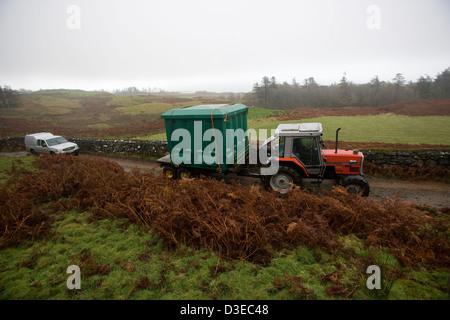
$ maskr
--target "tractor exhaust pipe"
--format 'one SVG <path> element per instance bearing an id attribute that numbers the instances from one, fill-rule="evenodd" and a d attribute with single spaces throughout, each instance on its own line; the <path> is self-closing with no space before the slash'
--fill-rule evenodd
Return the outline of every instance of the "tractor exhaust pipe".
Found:
<path id="1" fill-rule="evenodd" d="M 337 153 L 338 147 L 338 133 L 340 129 L 341 131 L 341 128 L 338 128 L 336 132 L 336 142 L 335 149 L 335 153 Z"/>

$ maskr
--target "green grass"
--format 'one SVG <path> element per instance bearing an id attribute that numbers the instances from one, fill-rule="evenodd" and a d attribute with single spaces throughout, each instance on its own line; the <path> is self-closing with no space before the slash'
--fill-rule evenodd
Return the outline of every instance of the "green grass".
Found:
<path id="1" fill-rule="evenodd" d="M 405 116 L 389 114 L 378 114 L 380 115 L 358 116 L 333 116 L 296 120 L 292 120 L 279 122 L 276 118 L 253 119 L 248 121 L 248 127 L 258 130 L 261 129 L 275 129 L 279 123 L 318 122 L 322 123 L 324 132 L 323 140 L 335 140 L 335 133 L 338 128 L 342 128 L 339 134 L 339 140 L 349 142 L 373 142 L 390 143 L 450 145 L 450 116 L 425 116 L 421 117 Z"/>
<path id="2" fill-rule="evenodd" d="M 136 105 L 148 103 L 152 103 L 154 99 L 154 98 L 150 96 L 136 95 L 129 95 L 125 96 L 116 96 L 110 100 L 109 105 L 117 105 L 127 107 L 135 106 Z"/>
<path id="3" fill-rule="evenodd" d="M 113 95 L 107 92 L 101 91 L 88 91 L 77 89 L 47 89 L 45 90 L 41 90 L 31 93 L 31 95 L 41 95 L 57 97 L 61 97 L 69 99 L 77 99 L 89 97 L 112 97 Z"/>
<path id="4" fill-rule="evenodd" d="M 0 185 L 6 182 L 12 175 L 12 171 L 16 169 L 36 170 L 36 169 L 33 165 L 34 157 L 30 155 L 28 156 L 17 158 L 4 155 L 0 155 Z"/>
<path id="5" fill-rule="evenodd" d="M 1 113 L 1 117 L 8 118 L 16 118 L 19 114 L 23 119 L 28 119 L 31 117 L 39 117 L 43 116 L 46 117 L 56 115 L 65 115 L 70 113 L 71 109 L 79 107 L 78 101 L 56 97 L 36 95 L 23 98 L 23 105 L 17 108 L 9 109 L 3 109 Z"/>
<path id="6" fill-rule="evenodd" d="M 166 103 L 144 103 L 146 104 L 133 105 L 135 106 L 122 107 L 116 108 L 115 111 L 124 113 L 132 115 L 143 114 L 141 113 L 150 114 L 154 114 L 159 115 L 163 113 L 168 110 L 172 109 L 172 104 Z"/>
<path id="7" fill-rule="evenodd" d="M 124 220 L 104 220 L 92 222 L 88 212 L 62 212 L 53 215 L 54 220 L 52 234 L 46 239 L 27 241 L 17 246 L 2 250 L 0 257 L 0 299 L 159 299 L 166 300 L 199 299 L 242 300 L 343 299 L 347 298 L 362 299 L 445 299 L 446 271 L 416 271 L 406 270 L 404 277 L 389 280 L 388 284 L 379 291 L 371 291 L 365 287 L 365 266 L 354 262 L 369 255 L 370 249 L 363 249 L 362 241 L 355 238 L 341 240 L 356 251 L 352 256 L 331 255 L 324 251 L 303 246 L 278 252 L 266 268 L 249 262 L 233 261 L 224 261 L 211 252 L 182 246 L 174 250 L 166 248 L 156 235 L 144 227 L 128 223 Z M 69 265 L 78 265 L 81 270 L 81 290 L 69 290 L 65 284 L 70 275 L 65 272 Z M 387 275 L 400 266 L 393 257 L 384 252 L 375 254 L 375 261 Z M 333 285 L 343 288 L 342 295 L 329 296 L 325 290 Z M 338 282 L 324 281 L 324 276 L 333 273 L 338 275 Z"/>
<path id="8" fill-rule="evenodd" d="M 248 128 L 254 129 L 258 132 L 261 129 L 271 130 L 276 128 L 278 124 L 283 123 L 318 122 L 322 123 L 324 132 L 323 139 L 332 141 L 335 140 L 336 129 L 341 128 L 339 132 L 339 140 L 349 142 L 373 142 L 388 143 L 419 144 L 450 145 L 450 116 L 434 116 L 420 117 L 404 116 L 388 114 L 379 114 L 381 115 L 359 116 L 335 116 L 296 120 L 279 121 L 274 117 L 261 118 L 254 117 L 248 120 Z M 166 140 L 165 132 L 138 137 L 142 140 Z"/>
<path id="9" fill-rule="evenodd" d="M 248 118 L 249 120 L 254 119 L 266 118 L 269 117 L 281 114 L 283 113 L 283 111 L 270 109 L 262 108 L 253 106 L 249 106 Z"/>
<path id="10" fill-rule="evenodd" d="M 86 127 L 96 129 L 105 129 L 114 127 L 110 124 L 106 123 L 99 123 L 95 124 L 91 124 L 86 126 Z"/>
<path id="11" fill-rule="evenodd" d="M 95 91 L 69 90 L 62 89 L 60 90 L 42 90 L 21 96 L 21 106 L 17 108 L 7 109 L 2 110 L 0 116 L 6 118 L 15 118 L 19 117 L 23 119 L 37 118 L 42 117 L 47 121 L 47 117 L 56 115 L 60 116 L 65 115 L 69 116 L 74 111 L 81 108 L 82 102 L 84 98 L 94 97 L 99 98 L 109 98 L 113 96 L 108 93 Z"/>
<path id="12" fill-rule="evenodd" d="M 194 105 L 202 103 L 199 101 L 188 101 L 190 102 L 176 103 L 169 103 L 155 102 L 139 104 L 130 106 L 120 107 L 115 109 L 116 112 L 120 112 L 131 115 L 146 114 L 153 115 L 159 117 L 160 115 L 168 110 L 185 107 Z"/>
<path id="13" fill-rule="evenodd" d="M 167 141 L 166 134 L 164 130 L 163 132 L 161 132 L 153 134 L 140 136 L 135 138 L 135 139 L 144 141 L 147 140 L 154 140 Z"/>

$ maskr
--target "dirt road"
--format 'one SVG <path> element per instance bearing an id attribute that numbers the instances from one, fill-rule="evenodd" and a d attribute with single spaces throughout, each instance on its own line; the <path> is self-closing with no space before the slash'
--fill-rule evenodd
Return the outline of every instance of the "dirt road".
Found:
<path id="1" fill-rule="evenodd" d="M 422 205 L 426 205 L 438 208 L 445 207 L 450 207 L 450 184 L 431 181 L 417 181 L 407 180 L 366 177 L 371 187 L 371 191 L 370 198 L 380 199 L 391 198 L 397 195 L 399 199 Z M 158 173 L 162 170 L 157 163 L 147 161 L 112 158 L 103 157 L 106 159 L 113 160 L 123 167 L 126 171 L 130 171 L 134 169 L 138 169 L 145 172 L 151 172 Z M 244 184 L 259 183 L 259 179 L 243 177 L 238 179 Z M 316 184 L 312 184 L 314 181 L 305 181 L 306 187 L 310 189 L 318 188 Z M 330 182 L 323 182 L 321 189 L 327 189 L 332 188 Z"/>
<path id="2" fill-rule="evenodd" d="M 391 198 L 395 196 L 402 200 L 412 202 L 421 205 L 425 205 L 438 208 L 446 207 L 450 207 L 450 184 L 431 181 L 420 181 L 393 179 L 366 177 L 370 185 L 371 191 L 369 198 L 380 199 Z M 161 172 L 160 166 L 155 162 L 140 160 L 115 158 L 99 156 L 94 156 L 114 161 L 123 167 L 126 171 L 131 172 L 134 168 L 144 172 L 152 172 L 157 173 Z M 242 184 L 246 184 L 259 183 L 259 179 L 243 177 L 245 178 L 239 178 Z M 2 152 L 3 155 L 22 157 L 26 155 L 26 152 L 16 152 L 10 153 Z M 314 181 L 305 181 L 305 186 L 309 189 L 317 188 L 317 184 L 310 184 Z M 320 188 L 326 190 L 332 187 L 331 182 L 323 182 Z"/>

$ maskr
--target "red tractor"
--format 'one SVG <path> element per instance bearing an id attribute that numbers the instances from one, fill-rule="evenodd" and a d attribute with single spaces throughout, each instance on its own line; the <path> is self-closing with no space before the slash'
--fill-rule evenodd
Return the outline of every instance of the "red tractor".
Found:
<path id="1" fill-rule="evenodd" d="M 369 185 L 363 175 L 363 167 L 364 155 L 360 152 L 356 150 L 344 150 L 338 149 L 338 134 L 340 127 L 336 132 L 336 145 L 335 149 L 325 149 L 323 144 L 322 135 L 323 135 L 321 123 L 298 123 L 294 124 L 280 124 L 277 128 L 274 135 L 270 137 L 264 142 L 262 146 L 267 146 L 278 139 L 278 154 L 279 168 L 277 172 L 272 175 L 260 176 L 265 188 L 280 192 L 285 192 L 293 187 L 293 184 L 301 186 L 304 178 L 313 178 L 317 179 L 319 183 L 326 179 L 332 179 L 336 181 L 336 184 L 345 187 L 348 192 L 358 194 L 362 196 L 368 196 L 370 191 Z"/>

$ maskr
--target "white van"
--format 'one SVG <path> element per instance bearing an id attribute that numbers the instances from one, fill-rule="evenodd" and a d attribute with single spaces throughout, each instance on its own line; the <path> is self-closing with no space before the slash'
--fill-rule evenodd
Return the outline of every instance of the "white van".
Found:
<path id="1" fill-rule="evenodd" d="M 41 133 L 31 134 L 25 136 L 25 142 L 26 150 L 33 154 L 43 153 L 56 154 L 64 154 L 62 153 L 78 155 L 79 146 L 76 144 L 68 141 L 64 138 L 60 136 L 54 136 L 53 134 L 46 132 Z"/>

